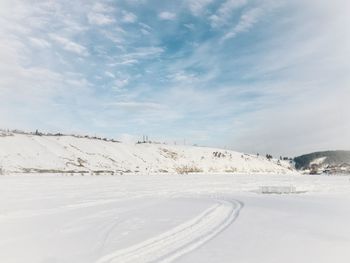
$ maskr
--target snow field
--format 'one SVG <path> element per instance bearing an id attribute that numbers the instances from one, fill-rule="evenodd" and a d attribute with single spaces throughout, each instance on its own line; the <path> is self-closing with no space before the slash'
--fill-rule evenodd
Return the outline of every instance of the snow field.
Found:
<path id="1" fill-rule="evenodd" d="M 347 262 L 349 257 L 350 233 L 349 221 L 350 217 L 350 177 L 338 176 L 274 175 L 176 175 L 80 176 L 32 175 L 0 176 L 0 262 L 13 263 L 44 263 L 165 262 L 252 262 L 310 262 L 327 263 L 332 259 L 338 263 Z M 283 195 L 261 195 L 256 191 L 263 185 L 291 185 L 307 193 Z"/>

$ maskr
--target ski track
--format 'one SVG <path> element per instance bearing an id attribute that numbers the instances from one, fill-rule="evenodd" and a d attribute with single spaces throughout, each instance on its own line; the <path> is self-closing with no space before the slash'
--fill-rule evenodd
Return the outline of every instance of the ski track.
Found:
<path id="1" fill-rule="evenodd" d="M 241 202 L 234 200 L 217 200 L 217 204 L 212 206 L 194 218 L 166 232 L 135 245 L 113 252 L 102 257 L 95 262 L 98 263 L 129 263 L 171 262 L 187 253 L 191 252 L 213 238 L 218 234 L 229 226 L 238 216 L 240 211 L 243 206 Z"/>

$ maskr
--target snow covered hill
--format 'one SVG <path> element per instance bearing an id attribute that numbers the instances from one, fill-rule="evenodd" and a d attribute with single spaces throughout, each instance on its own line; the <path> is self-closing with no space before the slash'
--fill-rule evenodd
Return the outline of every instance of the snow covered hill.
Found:
<path id="1" fill-rule="evenodd" d="M 294 158 L 295 166 L 298 170 L 300 170 L 304 173 L 310 173 L 314 174 L 317 173 L 340 174 L 350 174 L 350 151 L 338 150 L 336 151 L 328 151 L 316 152 L 299 156 Z"/>
<path id="2" fill-rule="evenodd" d="M 214 173 L 287 173 L 293 170 L 287 162 L 280 162 L 276 160 L 268 160 L 264 157 L 259 157 L 221 149 L 201 147 L 169 145 L 148 143 L 132 144 L 71 136 L 43 136 L 27 134 L 7 133 L 2 133 L 0 137 L 0 165 L 1 173 L 95 173 L 140 173 L 144 174 L 157 173 L 189 173 L 193 172 Z"/>

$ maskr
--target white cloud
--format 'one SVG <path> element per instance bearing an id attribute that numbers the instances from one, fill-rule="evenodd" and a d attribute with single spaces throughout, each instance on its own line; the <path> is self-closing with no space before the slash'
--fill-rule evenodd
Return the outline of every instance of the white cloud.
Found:
<path id="1" fill-rule="evenodd" d="M 226 33 L 222 39 L 223 40 L 225 40 L 233 38 L 238 34 L 242 32 L 248 31 L 251 27 L 258 22 L 259 18 L 262 14 L 263 12 L 261 8 L 255 8 L 249 10 L 242 14 L 238 23 L 232 30 Z"/>
<path id="2" fill-rule="evenodd" d="M 154 58 L 158 56 L 164 52 L 165 51 L 164 48 L 160 47 L 154 47 L 150 46 L 152 47 L 145 47 L 137 48 L 132 52 L 123 55 L 123 61 L 129 61 L 127 60 L 134 62 L 133 60 L 141 59 Z"/>
<path id="3" fill-rule="evenodd" d="M 143 102 L 131 101 L 127 101 L 125 102 L 116 102 L 111 105 L 113 105 L 119 107 L 117 108 L 122 108 L 126 110 L 160 110 L 164 108 L 165 107 L 161 104 L 152 102 Z"/>
<path id="4" fill-rule="evenodd" d="M 34 37 L 30 37 L 29 39 L 32 45 L 33 45 L 40 48 L 47 48 L 51 46 L 51 44 L 47 41 L 43 39 Z"/>
<path id="5" fill-rule="evenodd" d="M 75 42 L 69 39 L 56 34 L 49 34 L 50 38 L 60 45 L 64 50 L 77 54 L 83 56 L 87 56 L 88 54 L 87 48 L 82 45 Z"/>
<path id="6" fill-rule="evenodd" d="M 202 15 L 204 13 L 205 9 L 209 4 L 213 2 L 213 0 L 188 0 L 187 2 L 189 6 L 189 8 L 193 15 L 198 16 Z"/>
<path id="7" fill-rule="evenodd" d="M 113 79 L 115 79 L 115 75 L 112 73 L 108 71 L 107 72 L 106 70 L 105 75 Z"/>
<path id="8" fill-rule="evenodd" d="M 198 79 L 195 74 L 188 73 L 182 70 L 182 71 L 177 72 L 173 74 L 171 74 L 167 77 L 172 81 L 179 82 L 183 82 L 188 84 L 192 83 Z"/>
<path id="9" fill-rule="evenodd" d="M 151 27 L 148 25 L 144 23 L 139 23 L 140 26 L 145 29 L 149 31 L 152 31 L 153 30 L 152 27 Z"/>
<path id="10" fill-rule="evenodd" d="M 161 20 L 175 20 L 176 18 L 176 14 L 171 12 L 164 11 L 164 12 L 159 13 L 159 15 L 158 15 Z"/>
<path id="11" fill-rule="evenodd" d="M 107 106 L 113 113 L 117 113 L 121 115 L 127 114 L 129 117 L 124 121 L 124 125 L 129 126 L 135 126 L 142 127 L 143 132 L 147 133 L 151 131 L 153 135 L 159 133 L 152 129 L 161 127 L 164 122 L 171 122 L 179 118 L 178 114 L 174 110 L 169 108 L 168 105 L 161 103 L 153 101 L 147 101 L 135 99 L 125 99 L 125 100 L 114 102 L 109 103 Z M 169 135 L 166 135 L 166 138 L 169 138 Z"/>
<path id="12" fill-rule="evenodd" d="M 113 83 L 114 85 L 114 89 L 118 90 L 121 89 L 127 85 L 128 85 L 129 81 L 129 79 L 127 78 L 122 78 L 118 79 L 115 79 Z"/>
<path id="13" fill-rule="evenodd" d="M 151 34 L 150 33 L 150 32 L 143 28 L 140 29 L 140 30 L 142 34 L 147 35 Z"/>
<path id="14" fill-rule="evenodd" d="M 121 28 L 117 26 L 115 26 L 114 25 L 113 30 L 101 30 L 100 32 L 108 39 L 119 45 L 123 43 L 125 40 L 124 36 L 126 32 Z"/>
<path id="15" fill-rule="evenodd" d="M 111 6 L 101 2 L 98 2 L 94 3 L 87 15 L 88 21 L 91 25 L 96 25 L 101 26 L 108 25 L 112 24 L 116 22 L 112 15 L 112 13 L 116 11 L 114 7 Z"/>
<path id="16" fill-rule="evenodd" d="M 220 6 L 216 13 L 210 16 L 211 26 L 215 28 L 219 27 L 223 25 L 227 24 L 232 17 L 232 13 L 233 11 L 246 5 L 247 4 L 247 0 L 228 0 L 221 4 Z"/>
<path id="17" fill-rule="evenodd" d="M 112 7 L 105 4 L 101 2 L 95 2 L 93 6 L 92 7 L 92 11 L 99 13 L 107 13 L 113 11 L 114 11 L 114 7 L 113 9 Z"/>
<path id="18" fill-rule="evenodd" d="M 194 24 L 184 24 L 184 28 L 185 27 L 190 30 L 193 31 L 195 30 L 195 28 Z"/>
<path id="19" fill-rule="evenodd" d="M 141 26 L 140 31 L 145 35 L 150 35 L 153 30 L 150 26 L 144 23 L 139 23 L 140 28 Z"/>
<path id="20" fill-rule="evenodd" d="M 137 16 L 134 14 L 130 12 L 123 11 L 123 15 L 122 22 L 127 23 L 135 23 L 137 20 Z"/>
<path id="21" fill-rule="evenodd" d="M 126 59 L 128 58 L 124 59 L 123 60 L 110 63 L 108 65 L 112 67 L 120 65 L 133 65 L 138 63 L 140 62 L 136 59 Z"/>
<path id="22" fill-rule="evenodd" d="M 87 15 L 89 23 L 95 25 L 99 25 L 99 26 L 112 24 L 115 23 L 115 19 L 108 15 L 107 15 L 100 13 L 94 13 L 92 12 Z"/>

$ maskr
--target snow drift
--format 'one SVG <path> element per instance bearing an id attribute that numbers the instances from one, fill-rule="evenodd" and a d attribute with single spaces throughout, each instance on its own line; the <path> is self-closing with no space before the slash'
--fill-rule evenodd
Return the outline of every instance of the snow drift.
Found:
<path id="1" fill-rule="evenodd" d="M 264 157 L 260 157 L 227 150 L 203 147 L 156 144 L 152 143 L 129 144 L 113 141 L 71 136 L 43 136 L 28 134 L 7 133 L 0 136 L 0 168 L 2 173 L 123 173 L 140 173 L 144 174 L 155 173 L 190 173 L 194 172 L 213 173 L 287 173 L 293 170 L 288 163 L 275 160 L 268 160 Z"/>

